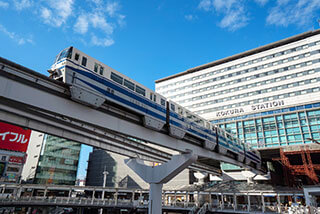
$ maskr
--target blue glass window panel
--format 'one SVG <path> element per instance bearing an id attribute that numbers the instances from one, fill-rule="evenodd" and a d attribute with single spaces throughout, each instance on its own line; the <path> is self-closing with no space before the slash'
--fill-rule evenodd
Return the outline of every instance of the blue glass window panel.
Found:
<path id="1" fill-rule="evenodd" d="M 316 133 L 312 133 L 312 138 L 316 140 L 320 138 L 320 133 L 318 132 Z"/>
<path id="2" fill-rule="evenodd" d="M 319 130 L 319 126 L 310 126 L 311 133 L 312 132 L 320 131 Z"/>
<path id="3" fill-rule="evenodd" d="M 286 142 L 286 137 L 284 136 L 280 136 L 280 142 Z"/>
<path id="4" fill-rule="evenodd" d="M 307 125 L 307 121 L 305 120 L 300 120 L 300 124 L 303 125 Z"/>
<path id="5" fill-rule="evenodd" d="M 307 126 L 303 126 L 305 127 L 302 127 L 302 132 L 304 133 L 308 133 L 309 131 L 308 127 Z"/>

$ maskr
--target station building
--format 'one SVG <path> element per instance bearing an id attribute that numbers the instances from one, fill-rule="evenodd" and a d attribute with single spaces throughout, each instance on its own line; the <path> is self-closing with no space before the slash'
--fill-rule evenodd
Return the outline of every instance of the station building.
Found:
<path id="1" fill-rule="evenodd" d="M 222 59 L 192 68 L 180 73 L 160 79 L 156 81 L 156 92 L 196 113 L 222 128 L 233 134 L 246 143 L 260 150 L 263 157 L 275 165 L 281 161 L 283 166 L 280 172 L 289 175 L 301 175 L 314 178 L 319 172 L 317 159 L 320 158 L 320 148 L 310 143 L 320 141 L 320 30 L 314 30 L 291 37 Z M 291 160 L 297 159 L 289 156 L 297 156 L 300 160 L 300 166 L 296 166 Z M 313 179 L 313 184 L 320 181 Z M 300 171 L 304 167 L 309 170 Z"/>

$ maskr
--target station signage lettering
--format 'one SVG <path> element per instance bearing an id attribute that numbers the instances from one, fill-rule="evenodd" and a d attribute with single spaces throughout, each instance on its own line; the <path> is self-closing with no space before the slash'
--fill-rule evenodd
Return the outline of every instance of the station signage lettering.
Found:
<path id="1" fill-rule="evenodd" d="M 253 105 L 252 104 L 251 108 L 253 111 L 257 110 L 266 109 L 279 106 L 283 106 L 284 105 L 284 101 L 283 100 L 279 100 L 277 101 L 269 102 L 261 104 Z"/>
<path id="2" fill-rule="evenodd" d="M 267 109 L 275 107 L 283 106 L 284 105 L 284 101 L 282 100 L 278 100 L 270 102 L 269 102 L 253 105 L 251 106 L 251 110 L 254 111 Z M 220 111 L 216 113 L 217 118 L 218 117 L 222 117 L 236 115 L 246 112 L 245 111 L 243 108 L 235 108 L 237 109 L 233 109 L 224 111 Z"/>
<path id="3" fill-rule="evenodd" d="M 242 108 L 237 108 L 239 109 L 234 109 L 223 111 L 217 112 L 216 116 L 219 117 L 223 116 L 227 116 L 236 114 L 243 113 L 244 111 L 244 109 Z"/>

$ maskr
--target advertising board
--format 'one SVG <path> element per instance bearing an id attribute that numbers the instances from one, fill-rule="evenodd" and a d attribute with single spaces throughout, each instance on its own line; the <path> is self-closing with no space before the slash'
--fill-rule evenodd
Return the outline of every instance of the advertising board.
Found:
<path id="1" fill-rule="evenodd" d="M 31 130 L 20 128 L 22 127 L 15 126 L 13 125 L 0 122 L 0 149 L 4 149 L 13 151 L 26 152 L 30 138 L 31 132 Z"/>

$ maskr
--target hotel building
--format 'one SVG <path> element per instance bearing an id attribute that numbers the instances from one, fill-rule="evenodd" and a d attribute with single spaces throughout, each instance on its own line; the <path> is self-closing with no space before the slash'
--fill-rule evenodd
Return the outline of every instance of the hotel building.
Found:
<path id="1" fill-rule="evenodd" d="M 183 72 L 156 81 L 156 91 L 161 94 L 236 135 L 239 138 L 255 147 L 262 147 L 283 146 L 306 143 L 310 143 L 309 137 L 320 141 L 320 30 L 305 33 L 276 42 L 242 53 L 193 68 Z"/>
<path id="2" fill-rule="evenodd" d="M 301 34 L 216 61 L 202 65 L 174 75 L 160 79 L 156 81 L 156 92 L 196 113 L 241 139 L 246 143 L 262 150 L 294 145 L 303 145 L 311 143 L 311 139 L 320 141 L 320 29 Z"/>

